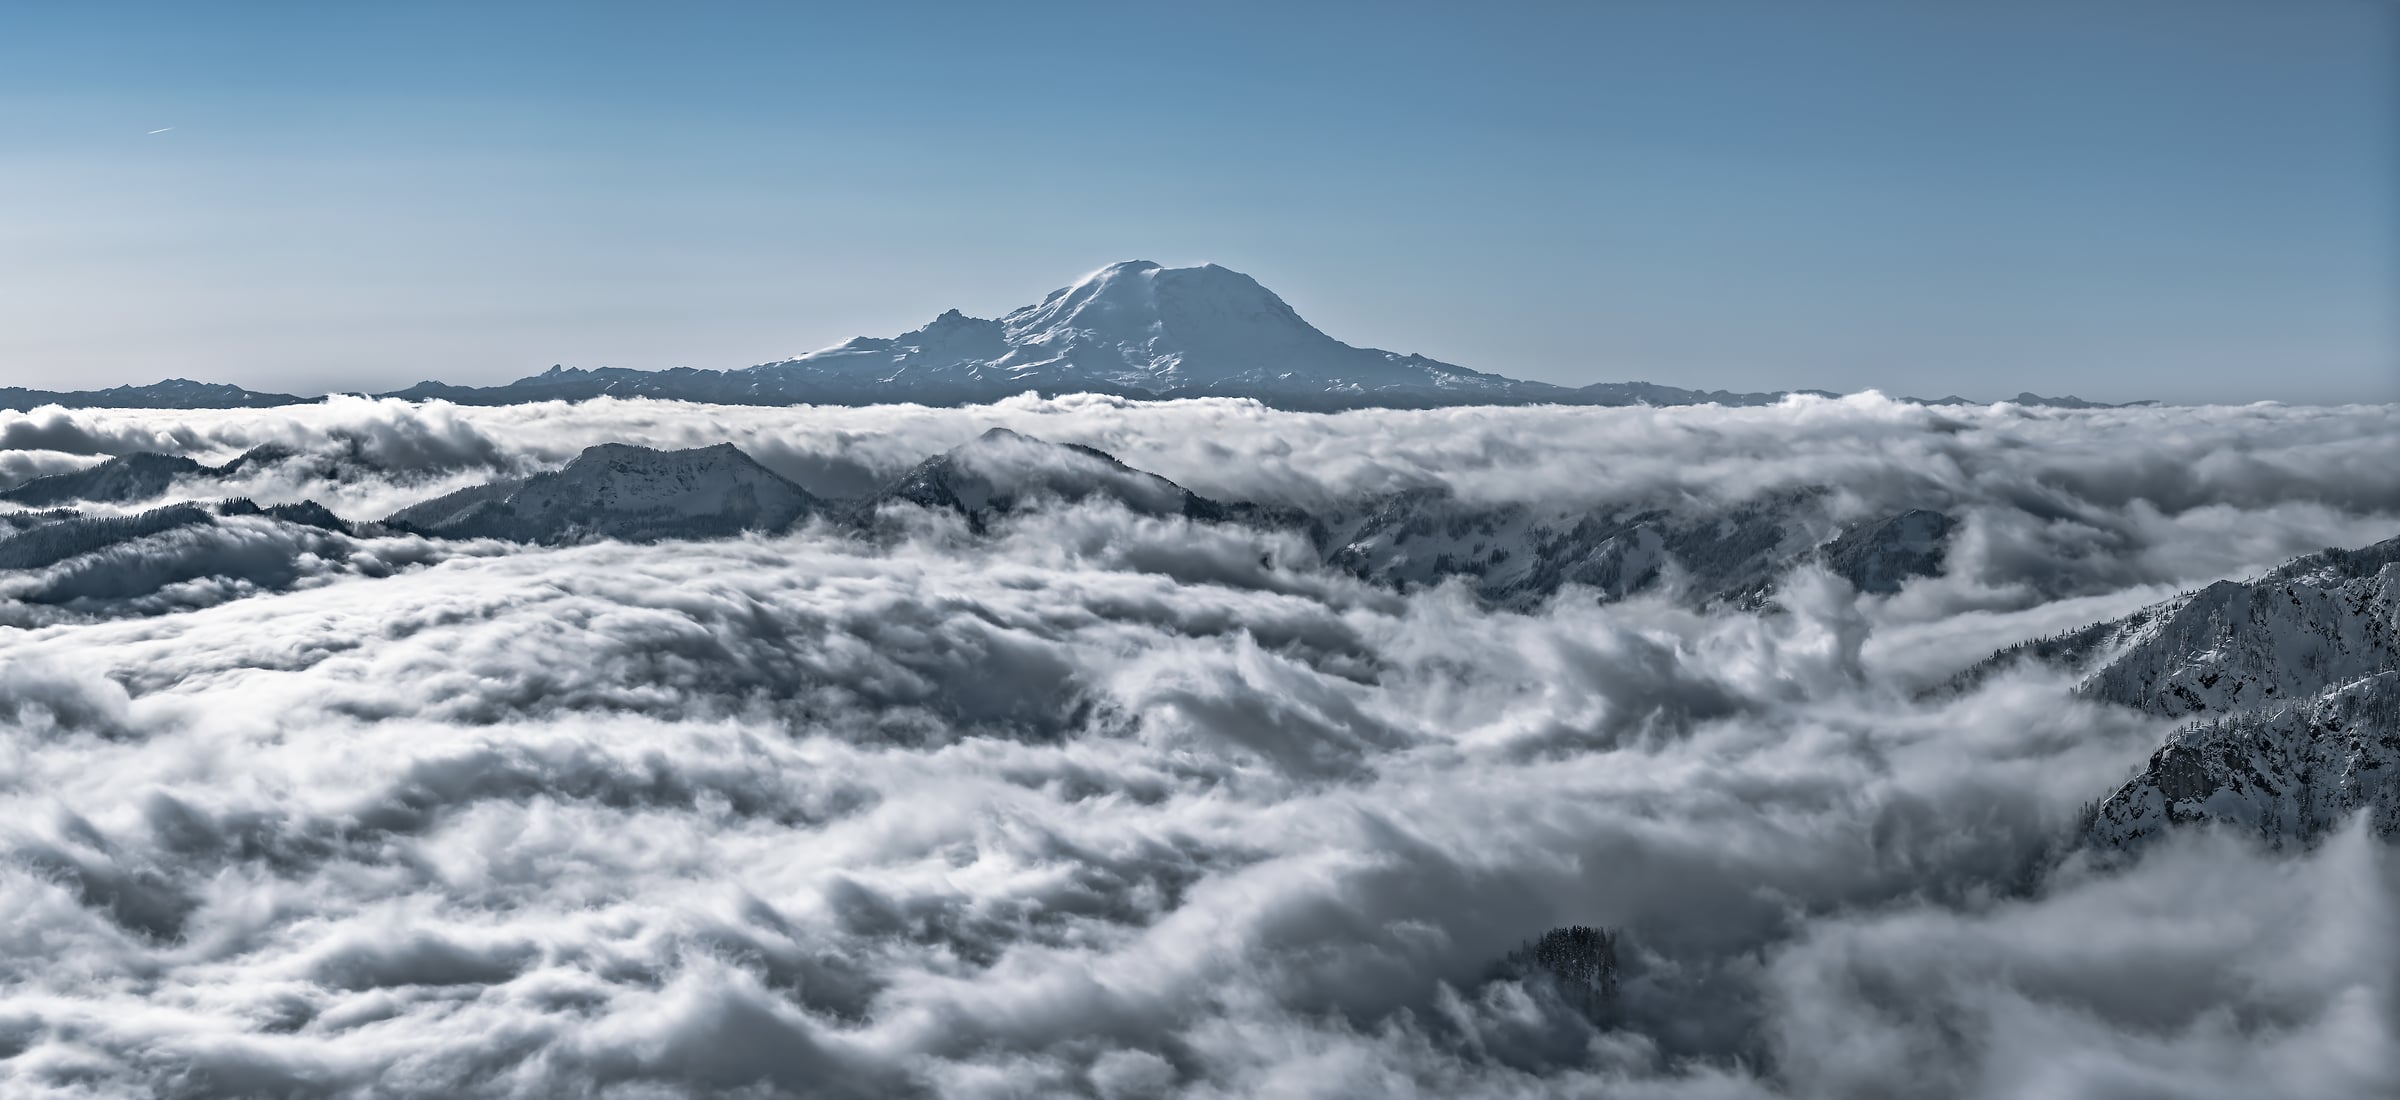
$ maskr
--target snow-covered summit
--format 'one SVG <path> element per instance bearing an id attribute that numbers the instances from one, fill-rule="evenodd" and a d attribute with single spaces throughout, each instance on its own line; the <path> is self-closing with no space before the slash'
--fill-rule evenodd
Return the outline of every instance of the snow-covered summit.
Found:
<path id="1" fill-rule="evenodd" d="M 1287 303 L 1250 277 L 1214 264 L 1171 269 L 1146 260 L 1115 263 L 1002 318 L 1010 350 L 1001 363 L 1025 370 L 1060 361 L 1101 373 L 1117 373 L 1126 382 L 1205 384 L 1276 366 L 1301 368 L 1334 364 L 1358 352 L 1307 323 Z"/>
<path id="2" fill-rule="evenodd" d="M 776 387 L 801 387 L 837 394 L 842 386 L 876 385 L 891 399 L 982 400 L 1032 389 L 1047 392 L 1089 391 L 1143 396 L 1242 395 L 1291 404 L 1339 407 L 1367 404 L 1421 405 L 1489 401 L 1574 400 L 1575 391 L 1540 383 L 1515 381 L 1424 358 L 1347 345 L 1309 324 L 1287 302 L 1248 275 L 1214 264 L 1172 268 L 1144 259 L 1110 264 L 994 321 L 948 310 L 920 329 L 891 338 L 862 337 L 793 359 L 729 373 L 728 383 L 749 393 Z"/>

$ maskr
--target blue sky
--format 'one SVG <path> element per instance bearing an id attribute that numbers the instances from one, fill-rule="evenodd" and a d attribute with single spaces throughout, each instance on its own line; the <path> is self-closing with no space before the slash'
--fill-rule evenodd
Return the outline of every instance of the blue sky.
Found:
<path id="1" fill-rule="evenodd" d="M 12 5 L 0 8 L 0 384 L 95 386 L 181 375 L 294 391 L 508 380 L 550 365 L 736 367 L 919 324 L 946 307 L 994 316 L 1112 260 L 1215 261 L 1254 275 L 1337 338 L 1565 384 L 1636 379 L 1692 386 L 2217 400 L 2400 401 L 2400 8 L 2373 0 L 2101 0 L 2085 3 L 1593 3 L 1570 4 Z"/>

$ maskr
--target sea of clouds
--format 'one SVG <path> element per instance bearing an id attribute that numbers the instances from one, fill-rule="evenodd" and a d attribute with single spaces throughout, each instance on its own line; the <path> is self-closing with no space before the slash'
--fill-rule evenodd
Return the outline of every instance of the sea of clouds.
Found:
<path id="1" fill-rule="evenodd" d="M 631 400 L 484 408 L 355 399 L 269 410 L 0 412 L 0 483 L 149 449 L 216 462 L 271 442 L 303 456 L 192 494 L 320 503 L 361 520 L 480 481 L 552 468 L 601 441 L 679 448 L 729 442 L 823 496 L 855 495 L 992 426 L 1099 448 L 1205 495 L 1316 510 L 1410 488 L 1567 511 L 1645 502 L 1700 512 L 1784 489 L 1826 487 L 1846 518 L 1936 507 L 1963 521 L 1946 573 L 1871 597 L 1810 566 L 1788 575 L 1770 614 L 1696 610 L 1669 589 L 1614 604 L 1571 589 L 1528 613 L 1484 606 L 1461 584 L 1399 592 L 1321 568 L 1300 534 L 1138 515 L 1099 501 L 1021 513 L 979 536 L 953 517 L 918 515 L 878 540 L 826 526 L 713 541 L 548 546 L 324 533 L 243 517 L 66 563 L 99 597 L 11 609 L 12 588 L 60 579 L 1 576 L 0 757 L 0 1094 L 80 1096 L 1825 1096 L 2350 1096 L 2400 1093 L 2400 857 L 2357 828 L 2296 854 L 2201 831 L 2114 861 L 2069 848 L 2077 813 L 2137 770 L 2174 723 L 2077 699 L 2066 673 L 2024 667 L 1959 694 L 1927 690 L 1995 650 L 2317 550 L 2400 535 L 2400 407 L 1930 408 L 1865 395 L 1756 408 L 1491 408 L 1294 415 L 1239 401 L 1016 400 L 980 408 L 739 408 Z M 1594 1019 L 1495 965 L 1522 941 L 1568 923 L 1617 929 L 1624 976 L 1616 1011 Z M 168 584 L 106 584 L 205 537 L 224 567 Z"/>

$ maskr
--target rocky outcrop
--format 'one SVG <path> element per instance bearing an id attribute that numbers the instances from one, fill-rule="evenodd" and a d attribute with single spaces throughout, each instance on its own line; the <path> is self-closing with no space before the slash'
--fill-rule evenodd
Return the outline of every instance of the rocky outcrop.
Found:
<path id="1" fill-rule="evenodd" d="M 2312 699 L 2214 719 L 2182 728 L 2152 755 L 2143 772 L 2094 807 L 2084 828 L 2086 842 L 2108 849 L 2133 849 L 2180 825 L 2207 822 L 2252 832 L 2274 847 L 2312 843 L 2356 813 L 2368 814 L 2368 827 L 2384 838 L 2400 836 L 2400 672 L 2385 672 L 2341 686 Z"/>

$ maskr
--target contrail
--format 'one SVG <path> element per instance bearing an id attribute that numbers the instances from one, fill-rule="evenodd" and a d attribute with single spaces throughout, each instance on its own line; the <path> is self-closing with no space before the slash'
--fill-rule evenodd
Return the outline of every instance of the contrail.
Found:
<path id="1" fill-rule="evenodd" d="M 162 128 L 155 130 L 149 131 L 148 134 L 153 135 L 170 131 L 176 127 L 169 127 Z"/>

